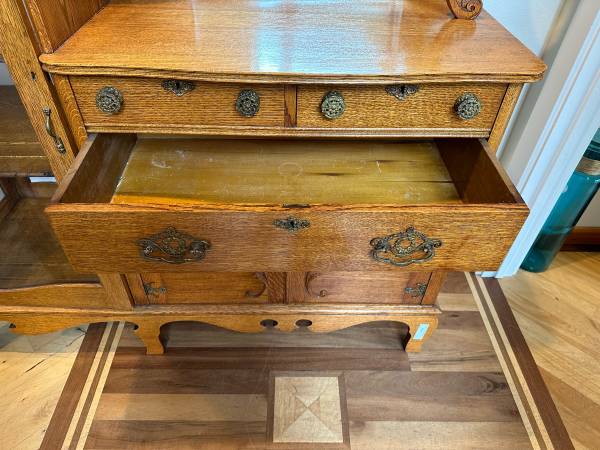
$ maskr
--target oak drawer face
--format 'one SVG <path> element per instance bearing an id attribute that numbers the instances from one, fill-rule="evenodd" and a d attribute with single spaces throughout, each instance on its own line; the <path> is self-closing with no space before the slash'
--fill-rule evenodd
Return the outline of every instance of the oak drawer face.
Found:
<path id="1" fill-rule="evenodd" d="M 362 304 L 420 304 L 426 292 L 431 274 L 427 272 L 310 272 L 300 274 L 301 278 L 302 289 L 296 289 L 298 298 L 291 299 L 291 303 L 330 304 L 340 303 L 345 304 L 353 303 Z"/>
<path id="2" fill-rule="evenodd" d="M 493 125 L 507 88 L 506 84 L 469 84 L 437 84 L 370 86 L 299 86 L 297 96 L 297 119 L 298 127 L 305 128 L 378 128 L 423 129 L 490 131 Z"/>
<path id="3" fill-rule="evenodd" d="M 252 272 L 220 273 L 205 272 L 187 273 L 172 272 L 170 273 L 146 273 L 135 276 L 140 278 L 136 281 L 132 275 L 128 276 L 130 286 L 136 285 L 138 289 L 132 289 L 135 303 L 139 305 L 148 304 L 264 304 L 268 302 L 265 274 Z"/>
<path id="4" fill-rule="evenodd" d="M 169 305 L 188 304 L 265 304 L 269 303 L 306 304 L 421 304 L 425 296 L 431 276 L 431 272 L 307 272 L 279 273 L 249 272 L 170 272 L 166 273 L 147 273 L 127 275 L 128 280 L 136 305 L 161 304 Z"/>
<path id="5" fill-rule="evenodd" d="M 136 273 L 197 272 L 333 272 L 370 271 L 495 270 L 500 264 L 529 212 L 482 140 L 463 139 L 410 142 L 256 141 L 138 139 L 133 135 L 99 135 L 88 140 L 46 211 L 69 260 L 78 271 Z"/>
<path id="6" fill-rule="evenodd" d="M 224 83 L 189 82 L 148 78 L 121 78 L 92 76 L 88 77 L 70 77 L 72 88 L 86 127 L 93 129 L 106 127 L 152 131 L 152 128 L 178 127 L 185 131 L 185 126 L 270 126 L 274 127 L 283 126 L 284 116 L 283 86 L 229 84 Z"/>

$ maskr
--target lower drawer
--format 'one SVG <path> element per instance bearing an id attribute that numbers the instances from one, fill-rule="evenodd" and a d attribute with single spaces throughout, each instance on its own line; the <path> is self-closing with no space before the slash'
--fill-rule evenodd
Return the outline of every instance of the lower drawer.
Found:
<path id="1" fill-rule="evenodd" d="M 445 270 L 472 271 L 497 269 L 529 212 L 483 140 L 457 139 L 411 142 L 345 141 L 254 141 L 139 139 L 132 135 L 99 135 L 88 140 L 46 211 L 69 260 L 77 270 L 90 273 L 245 272 L 275 272 L 422 271 Z"/>
<path id="2" fill-rule="evenodd" d="M 434 290 L 440 283 L 444 274 L 424 272 L 402 272 L 398 273 L 386 272 L 307 272 L 273 273 L 256 272 L 224 273 L 212 272 L 172 273 L 148 273 L 126 275 L 136 305 L 159 304 L 171 305 L 180 304 L 254 304 L 277 303 L 301 304 L 411 304 L 432 303 L 438 292 L 428 292 L 431 278 L 439 281 L 432 284 Z"/>
<path id="3" fill-rule="evenodd" d="M 263 304 L 269 302 L 266 277 L 263 273 L 242 272 L 238 273 L 214 273 L 210 272 L 192 273 L 155 273 L 131 274 L 127 277 L 136 305 L 153 304 Z"/>

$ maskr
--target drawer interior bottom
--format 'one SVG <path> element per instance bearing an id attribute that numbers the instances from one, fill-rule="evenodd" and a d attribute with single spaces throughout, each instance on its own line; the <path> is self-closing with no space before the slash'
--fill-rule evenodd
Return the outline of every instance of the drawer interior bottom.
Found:
<path id="1" fill-rule="evenodd" d="M 424 203 L 460 203 L 461 199 L 434 141 L 402 142 L 365 141 L 361 142 L 337 141 L 263 141 L 257 140 L 139 139 L 133 149 L 111 200 L 112 203 L 204 204 L 309 205 L 417 204 Z"/>

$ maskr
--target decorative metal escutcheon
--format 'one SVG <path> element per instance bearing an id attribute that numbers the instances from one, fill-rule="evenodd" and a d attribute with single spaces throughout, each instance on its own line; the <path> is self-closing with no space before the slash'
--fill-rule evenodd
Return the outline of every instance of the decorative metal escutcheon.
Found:
<path id="1" fill-rule="evenodd" d="M 480 114 L 482 107 L 482 105 L 479 99 L 475 94 L 469 93 L 465 93 L 458 98 L 455 103 L 454 108 L 456 113 L 460 119 L 465 120 L 469 120 L 474 118 Z"/>
<path id="2" fill-rule="evenodd" d="M 285 219 L 278 219 L 274 221 L 274 225 L 279 228 L 281 228 L 290 232 L 296 232 L 302 229 L 309 228 L 311 223 L 307 220 L 301 219 L 294 217 L 289 217 Z"/>
<path id="3" fill-rule="evenodd" d="M 140 248 L 141 256 L 146 259 L 174 264 L 180 264 L 188 262 L 196 262 L 202 260 L 205 256 L 207 251 L 211 248 L 211 244 L 207 241 L 198 239 L 190 235 L 177 231 L 173 226 L 164 231 L 155 235 L 145 238 L 140 239 L 137 244 Z"/>
<path id="4" fill-rule="evenodd" d="M 245 89 L 240 92 L 236 101 L 236 109 L 242 116 L 247 117 L 252 117 L 256 115 L 259 111 L 260 107 L 260 98 L 259 94 L 255 91 L 251 89 Z"/>
<path id="5" fill-rule="evenodd" d="M 171 79 L 172 80 L 164 80 L 162 83 L 163 90 L 164 89 L 171 92 L 177 96 L 180 97 L 191 91 L 195 89 L 196 84 L 192 81 L 175 80 Z"/>
<path id="6" fill-rule="evenodd" d="M 163 295 L 167 293 L 167 289 L 165 287 L 161 286 L 160 285 L 157 289 L 152 285 L 155 284 L 151 282 L 149 283 L 143 283 L 143 286 L 145 294 L 149 296 L 151 295 L 154 296 Z"/>
<path id="7" fill-rule="evenodd" d="M 409 96 L 413 95 L 417 93 L 419 89 L 419 85 L 402 84 L 398 85 L 391 85 L 385 87 L 385 91 L 390 95 L 401 101 L 406 99 Z"/>
<path id="8" fill-rule="evenodd" d="M 341 93 L 337 91 L 329 91 L 324 97 L 321 104 L 321 111 L 325 118 L 330 120 L 338 118 L 342 116 L 345 111 L 345 102 L 343 97 Z"/>
<path id="9" fill-rule="evenodd" d="M 404 232 L 394 234 L 381 238 L 375 238 L 371 240 L 370 245 L 372 246 L 371 255 L 376 261 L 390 264 L 396 266 L 402 267 L 417 263 L 423 263 L 432 259 L 435 255 L 435 249 L 442 246 L 442 241 L 438 239 L 433 239 L 416 230 L 412 227 L 408 227 Z"/>
<path id="10" fill-rule="evenodd" d="M 415 287 L 406 287 L 404 292 L 414 298 L 419 298 L 424 296 L 427 290 L 428 285 L 425 283 L 417 283 Z"/>
<path id="11" fill-rule="evenodd" d="M 97 94 L 96 99 L 96 104 L 99 110 L 107 114 L 114 114 L 118 113 L 121 109 L 124 101 L 123 97 L 120 91 L 116 88 L 109 86 L 100 89 Z"/>

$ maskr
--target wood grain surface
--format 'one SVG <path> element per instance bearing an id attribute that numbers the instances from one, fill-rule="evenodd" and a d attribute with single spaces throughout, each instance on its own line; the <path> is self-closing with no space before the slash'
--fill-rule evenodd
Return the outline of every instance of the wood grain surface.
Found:
<path id="1" fill-rule="evenodd" d="M 53 83 L 64 111 L 78 148 L 81 149 L 88 136 L 79 108 L 68 77 L 57 74 L 55 74 L 52 78 Z"/>
<path id="2" fill-rule="evenodd" d="M 202 204 L 192 204 L 180 193 L 162 205 L 144 196 L 142 203 L 107 204 L 112 187 L 117 185 L 118 173 L 132 144 L 129 137 L 101 135 L 86 146 L 47 210 L 55 230 L 71 261 L 78 269 L 102 272 L 157 272 L 234 271 L 238 272 L 403 270 L 374 260 L 370 257 L 371 239 L 405 231 L 411 225 L 431 238 L 443 240 L 434 260 L 413 267 L 419 270 L 482 270 L 498 267 L 528 212 L 484 142 L 456 141 L 459 146 L 454 154 L 450 142 L 440 141 L 453 182 L 446 185 L 458 187 L 464 203 L 442 204 L 437 199 L 417 205 L 398 203 L 411 194 L 412 184 L 388 200 L 381 195 L 374 201 L 362 203 L 360 195 L 345 204 L 339 200 L 316 206 L 282 204 L 286 201 L 306 202 L 306 196 L 296 199 L 262 197 L 266 203 L 256 203 L 255 192 L 278 195 L 278 189 L 263 188 L 269 179 L 258 177 L 254 193 L 231 185 L 227 189 L 240 192 L 233 197 L 224 188 L 220 192 L 227 197 Z M 201 262 L 178 265 L 166 264 L 141 257 L 137 241 L 163 231 L 170 227 L 210 242 L 212 247 Z M 370 189 L 377 183 L 367 182 L 357 191 L 355 182 L 351 187 L 342 185 L 343 178 L 320 171 L 324 192 L 331 192 L 331 187 L 339 187 L 338 196 Z M 247 163 L 246 152 L 237 167 L 227 163 L 227 171 L 239 173 L 246 183 L 252 179 L 245 173 L 268 173 L 269 165 L 259 158 L 253 165 Z M 274 222 L 290 216 L 310 221 L 310 227 L 293 233 L 274 226 Z M 378 178 L 385 174 L 380 165 L 370 163 L 370 172 Z M 188 186 L 193 174 L 188 179 L 172 178 L 174 186 Z M 153 177 L 141 170 L 144 190 Z M 346 145 L 370 148 L 378 144 L 358 142 Z M 204 146 L 217 141 L 181 141 L 181 146 L 196 142 Z M 223 182 L 218 178 L 205 186 L 205 192 Z M 250 141 L 236 141 L 239 146 L 267 145 Z M 107 175 L 99 178 L 85 175 L 103 169 Z M 158 159 L 152 162 L 160 166 L 170 166 L 171 162 Z M 339 145 L 308 143 L 316 149 Z M 177 141 L 157 141 L 157 149 Z M 312 160 L 332 158 L 329 151 Z M 489 227 L 494 224 L 494 239 L 489 239 Z M 291 176 L 299 172 L 298 166 L 293 164 Z M 401 177 L 414 174 L 397 169 Z M 439 160 L 434 160 L 436 169 L 439 175 Z M 117 152 L 109 151 L 113 146 L 122 150 Z M 441 183 L 432 183 L 437 192 Z M 169 156 L 180 159 L 176 151 Z M 116 164 L 102 164 L 116 159 Z M 162 189 L 164 181 L 155 185 Z M 298 184 L 306 190 L 310 185 Z M 318 190 L 313 196 L 323 196 Z"/>
<path id="3" fill-rule="evenodd" d="M 3 54 L 8 70 L 17 89 L 34 130 L 51 166 L 53 174 L 59 181 L 65 173 L 78 150 L 53 87 L 48 76 L 42 69 L 38 57 L 41 52 L 32 30 L 27 14 L 21 1 L 13 0 L 7 0 L 0 3 L 0 23 L 2 27 L 2 39 L 11 43 L 3 47 Z M 54 132 L 62 141 L 65 147 L 65 152 L 61 153 L 57 150 L 56 141 L 46 132 L 44 108 L 49 108 L 51 112 L 51 120 Z"/>
<path id="4" fill-rule="evenodd" d="M 359 141 L 334 141 L 184 140 L 140 139 L 132 151 L 111 202 L 115 204 L 221 204 L 274 205 L 295 204 L 318 205 L 394 204 L 459 203 L 459 198 L 453 183 L 434 143 L 422 142 L 394 143 Z"/>
<path id="5" fill-rule="evenodd" d="M 198 274 L 176 273 L 151 274 L 145 273 L 141 275 L 143 282 L 151 285 L 152 288 L 158 289 L 162 288 L 167 290 L 164 294 L 156 293 L 145 296 L 148 304 L 174 304 L 205 303 L 209 304 L 220 303 L 240 303 L 245 304 L 264 303 L 268 302 L 266 280 L 263 275 L 252 272 L 246 273 L 206 273 Z"/>
<path id="6" fill-rule="evenodd" d="M 134 127 L 148 126 L 153 127 L 166 127 L 171 126 L 184 127 L 193 125 L 206 126 L 284 126 L 284 87 L 276 85 L 245 85 L 225 83 L 197 83 L 195 89 L 179 97 L 162 87 L 162 79 L 114 77 L 77 77 L 73 76 L 69 79 L 86 126 L 94 127 L 115 125 Z M 96 107 L 96 96 L 99 90 L 107 86 L 115 87 L 120 91 L 124 99 L 121 111 L 115 114 L 105 114 Z M 245 117 L 236 111 L 236 101 L 242 89 L 253 89 L 260 95 L 260 110 L 254 117 Z"/>
<path id="7" fill-rule="evenodd" d="M 58 2 L 51 0 L 26 0 L 30 16 L 35 26 L 38 38 L 44 52 L 50 53 L 57 49 L 66 40 L 72 35 L 106 4 L 108 0 L 62 0 Z"/>
<path id="8" fill-rule="evenodd" d="M 42 60 L 51 71 L 105 74 L 121 73 L 134 74 L 142 72 L 161 77 L 164 71 L 175 72 L 184 78 L 193 74 L 196 78 L 299 81 L 316 81 L 335 80 L 355 82 L 428 80 L 532 81 L 539 79 L 545 69 L 545 65 L 485 11 L 476 21 L 452 20 L 444 2 L 437 0 L 411 0 L 384 2 L 374 0 L 349 2 L 340 0 L 318 4 L 295 1 L 273 5 L 256 0 L 222 0 L 207 2 L 196 0 L 180 3 L 143 0 L 119 0 L 111 2 L 90 20 L 57 51 L 43 56 Z"/>
<path id="9" fill-rule="evenodd" d="M 341 390 L 339 400 L 342 414 L 338 416 L 349 431 L 349 440 L 342 448 L 362 449 L 383 448 L 475 448 L 545 448 L 525 427 L 509 382 L 501 367 L 502 362 L 496 354 L 463 274 L 451 274 L 441 294 L 463 295 L 465 300 L 460 307 L 448 309 L 442 316 L 439 331 L 424 346 L 420 354 L 402 353 L 399 336 L 406 335 L 406 328 L 399 324 L 378 322 L 325 334 L 315 334 L 303 332 L 285 333 L 269 330 L 256 334 L 238 334 L 203 324 L 177 323 L 162 327 L 168 350 L 162 357 L 146 356 L 131 327 L 125 329 L 105 382 L 83 398 L 101 395 L 97 407 L 87 413 L 92 424 L 88 434 L 82 433 L 75 443 L 90 448 L 114 448 L 129 445 L 156 447 L 166 442 L 173 447 L 271 448 L 275 397 L 274 381 L 280 377 L 302 377 L 313 384 L 304 384 L 300 397 L 321 385 L 324 378 L 337 376 Z M 321 432 L 295 435 L 312 442 L 279 444 L 280 448 L 324 449 L 339 448 L 330 443 L 315 442 Z M 54 423 L 70 421 L 70 414 L 56 410 Z M 195 401 L 205 413 L 198 419 L 191 405 Z M 302 412 L 299 404 L 288 409 Z M 181 411 L 189 411 L 185 418 Z"/>
<path id="10" fill-rule="evenodd" d="M 579 449 L 595 448 L 600 440 L 600 352 L 597 343 L 600 338 L 600 318 L 598 314 L 600 295 L 598 288 L 600 281 L 600 254 L 596 252 L 569 252 L 559 252 L 549 269 L 541 273 L 533 273 L 522 270 L 514 277 L 500 280 L 500 284 L 530 350 L 562 418 L 575 447 Z"/>
<path id="11" fill-rule="evenodd" d="M 0 86 L 0 174 L 7 176 L 21 175 L 40 175 L 49 173 L 51 169 L 48 161 L 34 131 L 16 90 L 13 86 Z"/>
<path id="12" fill-rule="evenodd" d="M 97 283 L 98 279 L 92 274 L 85 275 L 75 272 L 71 267 L 53 233 L 43 210 L 49 199 L 21 198 L 12 212 L 0 222 L 0 246 L 3 250 L 0 260 L 0 288 L 5 289 L 25 288 L 47 284 L 81 283 L 86 282 Z M 0 293 L 0 302 L 7 304 L 21 304 L 12 302 L 19 296 L 27 300 L 27 292 L 11 294 L 6 292 L 10 299 Z M 46 293 L 47 306 L 67 305 L 67 298 L 52 298 L 51 292 Z M 32 303 L 39 303 L 40 297 L 32 291 Z M 90 295 L 97 299 L 97 295 L 90 291 Z M 89 305 L 94 300 L 90 298 L 89 302 L 84 302 Z"/>
<path id="13" fill-rule="evenodd" d="M 298 91 L 298 127 L 335 128 L 369 128 L 430 129 L 434 128 L 447 129 L 469 129 L 487 132 L 492 128 L 506 90 L 506 84 L 480 83 L 456 83 L 452 84 L 418 84 L 418 91 L 402 100 L 399 100 L 385 91 L 385 86 L 339 86 L 331 85 L 299 86 Z M 471 93 L 479 97 L 482 107 L 480 114 L 472 120 L 461 120 L 454 111 L 454 106 L 458 98 L 466 93 Z M 330 91 L 336 91 L 343 95 L 346 110 L 341 117 L 331 120 L 324 117 L 320 109 L 323 98 Z"/>

